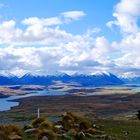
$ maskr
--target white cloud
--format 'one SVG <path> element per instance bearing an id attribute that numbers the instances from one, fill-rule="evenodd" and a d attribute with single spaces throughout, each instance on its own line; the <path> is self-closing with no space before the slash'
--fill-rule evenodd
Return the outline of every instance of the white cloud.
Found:
<path id="1" fill-rule="evenodd" d="M 0 36 L 0 44 L 18 45 L 50 45 L 62 42 L 66 42 L 71 39 L 72 39 L 72 35 L 69 33 L 56 27 L 55 28 L 45 27 L 39 24 L 36 24 L 29 26 L 24 30 L 20 29 L 21 28 L 16 27 L 16 22 L 12 20 L 8 21 L 4 21 L 4 22 L 0 24 L 0 31 L 1 29 Z"/>
<path id="2" fill-rule="evenodd" d="M 116 74 L 123 75 L 129 75 L 130 72 L 140 76 L 140 54 L 139 56 L 140 48 L 140 36 L 139 25 L 136 23 L 139 18 L 139 0 L 128 1 L 129 0 L 122 0 L 116 7 L 114 15 L 116 19 L 107 23 L 109 26 L 116 25 L 121 29 L 121 33 L 123 34 L 122 39 L 120 42 L 115 41 L 111 42 L 104 36 L 93 36 L 94 33 L 97 33 L 101 30 L 98 28 L 89 29 L 83 34 L 79 35 L 75 35 L 64 30 L 60 26 L 71 21 L 78 20 L 82 17 L 86 15 L 83 11 L 73 11 L 65 12 L 61 14 L 57 17 L 47 18 L 42 18 L 32 17 L 24 19 L 21 23 L 24 24 L 24 29 L 18 27 L 18 25 L 15 20 L 5 21 L 0 24 L 0 45 L 4 46 L 6 47 L 0 47 L 0 67 L 1 71 L 8 71 L 14 74 L 20 75 L 29 72 L 40 74 L 52 73 L 57 70 L 64 72 L 69 72 L 92 73 L 96 71 L 108 71 Z M 125 7 L 127 2 L 128 2 L 127 8 Z"/>
<path id="3" fill-rule="evenodd" d="M 61 14 L 64 18 L 66 23 L 68 23 L 74 20 L 78 20 L 82 17 L 86 16 L 86 13 L 82 11 L 67 11 L 69 12 L 65 12 Z"/>
<path id="4" fill-rule="evenodd" d="M 1 29 L 0 36 L 0 44 L 7 44 L 12 45 L 10 44 L 19 45 L 55 45 L 62 42 L 67 42 L 73 39 L 73 35 L 69 33 L 68 33 L 64 30 L 60 29 L 59 25 L 64 24 L 65 24 L 65 20 L 68 19 L 68 15 L 67 17 L 61 15 L 61 16 L 56 17 L 44 18 L 32 17 L 24 19 L 21 23 L 27 26 L 25 28 L 24 30 L 20 28 L 17 27 L 16 21 L 12 20 L 8 21 L 3 21 L 5 22 L 0 23 L 0 31 Z M 80 11 L 73 11 L 69 12 L 65 12 L 65 14 L 68 13 L 71 15 L 70 20 L 75 20 L 79 19 L 83 14 L 84 16 L 84 12 Z"/>
<path id="5" fill-rule="evenodd" d="M 82 11 L 69 11 L 67 12 L 61 13 L 60 15 L 56 17 L 44 18 L 33 17 L 27 18 L 22 21 L 23 24 L 28 25 L 36 25 L 47 26 L 60 25 L 66 23 L 64 22 L 69 23 L 69 21 L 79 20 L 80 18 L 86 15 L 86 13 Z"/>
<path id="6" fill-rule="evenodd" d="M 137 24 L 138 18 L 139 20 L 140 12 L 140 0 L 120 0 L 122 1 L 118 3 L 115 8 L 115 13 L 114 11 L 113 16 L 117 19 L 113 21 L 109 21 L 107 24 L 107 26 L 112 27 L 110 26 L 115 25 L 119 26 L 123 34 L 124 33 L 134 33 L 139 32 L 139 28 Z"/>
<path id="7" fill-rule="evenodd" d="M 115 59 L 113 59 L 115 66 L 116 71 L 121 75 L 130 77 L 131 73 L 133 75 L 131 76 L 140 75 L 140 54 L 139 56 L 140 48 L 140 28 L 138 22 L 139 24 L 140 14 L 140 0 L 121 0 L 115 7 L 115 11 L 113 14 L 113 15 L 115 18 L 115 20 L 107 22 L 107 26 L 111 27 L 114 25 L 120 28 L 121 34 L 123 35 L 121 41 L 119 42 L 113 42 L 112 45 L 113 50 L 115 51 L 117 55 L 116 55 Z"/>
<path id="8" fill-rule="evenodd" d="M 17 40 L 21 38 L 22 34 L 22 30 L 15 27 L 16 26 L 16 22 L 13 20 L 9 20 L 11 21 L 4 21 L 4 22 L 0 24 L 0 32 L 1 30 L 0 35 L 0 44 L 8 44 L 13 43 Z"/>
<path id="9" fill-rule="evenodd" d="M 124 73 L 120 76 L 123 78 L 133 78 L 139 76 L 137 75 L 133 72 L 127 72 L 125 73 Z"/>
<path id="10" fill-rule="evenodd" d="M 58 17 L 44 18 L 30 17 L 31 18 L 24 19 L 22 22 L 23 24 L 28 25 L 35 25 L 48 26 L 57 25 L 61 25 L 62 23 L 61 19 Z"/>
<path id="11" fill-rule="evenodd" d="M 96 68 L 97 70 L 97 66 L 101 66 L 103 64 L 105 67 L 108 57 L 104 54 L 109 52 L 107 40 L 103 37 L 93 38 L 88 36 L 88 37 L 84 34 L 82 35 L 73 35 L 69 36 L 68 41 L 66 42 L 61 41 L 61 37 L 59 41 L 62 43 L 56 43 L 56 47 L 51 47 L 47 45 L 40 47 L 34 47 L 36 46 L 30 47 L 20 47 L 14 46 L 4 47 L 0 48 L 0 66 L 3 70 L 7 71 L 8 70 L 13 74 L 17 73 L 18 75 L 25 72 L 32 72 L 40 74 L 43 73 L 51 73 L 56 70 L 61 71 L 72 71 L 91 72 Z M 102 58 L 104 61 L 101 61 Z"/>
<path id="12" fill-rule="evenodd" d="M 17 73 L 18 75 L 27 72 L 33 72 L 41 74 L 42 73 L 49 73 L 56 70 L 65 71 L 78 71 L 82 68 L 84 72 L 86 68 L 84 65 L 93 66 L 92 58 L 90 56 L 89 52 L 92 52 L 93 47 L 95 44 L 95 39 L 93 39 L 92 34 L 99 31 L 97 28 L 89 30 L 83 35 L 74 35 L 63 30 L 59 27 L 55 26 L 56 27 L 50 27 L 53 25 L 57 25 L 62 22 L 55 22 L 56 18 L 45 18 L 47 19 L 41 18 L 42 19 L 36 18 L 29 18 L 22 21 L 22 23 L 27 25 L 24 29 L 18 28 L 15 20 L 5 21 L 0 24 L 0 30 L 3 32 L 0 32 L 0 45 L 6 45 L 7 47 L 0 48 L 0 65 L 1 69 L 6 71 L 8 70 L 13 74 Z M 77 14 L 77 19 L 75 14 L 74 21 L 81 17 Z M 98 64 L 95 59 L 94 65 Z"/>

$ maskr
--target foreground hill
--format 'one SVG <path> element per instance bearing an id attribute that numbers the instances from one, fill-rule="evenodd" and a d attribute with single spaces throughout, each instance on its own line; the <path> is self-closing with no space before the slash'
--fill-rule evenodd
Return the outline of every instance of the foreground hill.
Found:
<path id="1" fill-rule="evenodd" d="M 54 84 L 55 81 L 60 81 L 65 83 L 69 83 L 73 82 L 78 84 L 82 86 L 96 86 L 113 85 L 119 85 L 124 84 L 124 82 L 116 76 L 110 73 L 98 73 L 89 75 L 77 74 L 72 75 L 68 75 L 64 73 L 65 74 L 50 75 L 42 76 L 29 74 L 25 74 L 25 75 L 19 78 L 16 76 L 5 76 L 1 75 L 0 78 L 0 85 L 34 85 L 49 85 Z"/>
<path id="2" fill-rule="evenodd" d="M 16 123 L 10 124 L 0 125 L 0 139 L 3 140 L 139 140 L 140 136 L 139 130 L 140 128 L 140 121 L 136 119 L 134 120 L 108 120 L 110 119 L 104 120 L 96 120 L 92 118 L 87 117 L 80 114 L 69 112 L 67 112 L 62 115 L 58 116 L 50 116 L 52 117 L 41 116 L 40 118 L 36 118 L 35 115 L 30 121 L 29 120 L 27 125 L 21 126 L 20 127 L 16 125 L 14 124 Z"/>

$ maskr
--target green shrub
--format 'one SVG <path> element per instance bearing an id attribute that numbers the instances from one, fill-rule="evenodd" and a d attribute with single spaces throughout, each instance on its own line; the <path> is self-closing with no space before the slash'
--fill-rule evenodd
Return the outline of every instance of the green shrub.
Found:
<path id="1" fill-rule="evenodd" d="M 90 121 L 86 120 L 84 120 L 80 122 L 79 127 L 80 130 L 85 130 L 89 129 L 92 125 Z"/>
<path id="2" fill-rule="evenodd" d="M 45 121 L 41 123 L 39 128 L 44 129 L 52 129 L 52 123 L 46 120 L 47 121 Z"/>
<path id="3" fill-rule="evenodd" d="M 38 119 L 34 119 L 32 122 L 32 124 L 34 128 L 38 128 L 41 124 L 43 121 L 44 123 L 46 119 L 44 118 L 36 118 Z"/>
<path id="4" fill-rule="evenodd" d="M 33 128 L 32 127 L 32 125 L 25 125 L 23 129 L 25 130 Z"/>

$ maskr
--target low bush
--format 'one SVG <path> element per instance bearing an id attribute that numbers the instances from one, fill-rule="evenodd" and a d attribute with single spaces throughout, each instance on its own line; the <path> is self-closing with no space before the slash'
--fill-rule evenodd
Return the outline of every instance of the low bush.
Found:
<path id="1" fill-rule="evenodd" d="M 17 126 L 13 124 L 8 124 L 10 125 L 0 126 L 0 131 L 4 132 L 6 135 L 11 135 L 9 134 L 14 133 L 20 136 L 22 136 L 22 132 L 21 128 L 20 128 Z"/>
<path id="2" fill-rule="evenodd" d="M 38 140 L 41 140 L 45 135 L 48 139 L 49 140 L 57 140 L 57 135 L 51 130 L 40 130 L 39 134 L 38 135 Z"/>
<path id="3" fill-rule="evenodd" d="M 40 125 L 39 128 L 42 129 L 52 129 L 52 123 L 46 120 L 47 121 L 43 121 Z"/>
<path id="4" fill-rule="evenodd" d="M 34 119 L 32 122 L 32 124 L 34 128 L 38 128 L 41 124 L 42 123 L 46 121 L 46 119 L 44 118 L 36 118 L 38 119 Z"/>

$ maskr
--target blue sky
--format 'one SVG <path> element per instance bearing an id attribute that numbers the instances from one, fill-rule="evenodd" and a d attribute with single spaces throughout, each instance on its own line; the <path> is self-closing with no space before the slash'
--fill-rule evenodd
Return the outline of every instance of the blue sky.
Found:
<path id="1" fill-rule="evenodd" d="M 82 18 L 80 21 L 74 22 L 69 25 L 63 25 L 62 28 L 63 29 L 71 33 L 76 34 L 80 34 L 86 32 L 87 29 L 95 27 L 102 28 L 102 30 L 100 34 L 102 34 L 110 38 L 110 40 L 119 39 L 119 33 L 115 32 L 115 36 L 116 37 L 112 37 L 114 34 L 110 29 L 106 27 L 105 23 L 113 19 L 112 14 L 114 9 L 114 5 L 119 1 L 117 0 L 111 0 L 107 3 L 106 1 L 100 0 L 88 0 L 88 2 L 85 2 L 85 0 L 58 0 L 42 0 L 41 2 L 38 0 L 26 0 L 22 1 L 18 0 L 11 0 L 13 1 L 8 0 L 4 0 L 0 2 L 5 5 L 1 9 L 1 20 L 9 20 L 13 19 L 17 21 L 20 21 L 28 17 L 32 17 L 47 18 L 57 16 L 61 13 L 65 12 L 66 11 L 83 11 L 86 13 L 86 17 Z"/>
<path id="2" fill-rule="evenodd" d="M 98 71 L 107 71 L 124 77 L 140 75 L 139 71 L 140 67 L 140 57 L 138 52 L 140 51 L 140 32 L 139 28 L 140 6 L 140 0 L 110 0 L 106 1 L 100 0 L 43 0 L 26 0 L 22 1 L 18 0 L 0 0 L 0 31 L 1 29 L 0 38 L 0 73 L 11 73 L 17 75 L 22 75 L 27 72 L 38 74 L 46 74 L 53 73 L 57 70 L 58 71 L 69 73 L 74 73 L 76 72 L 89 74 Z"/>

